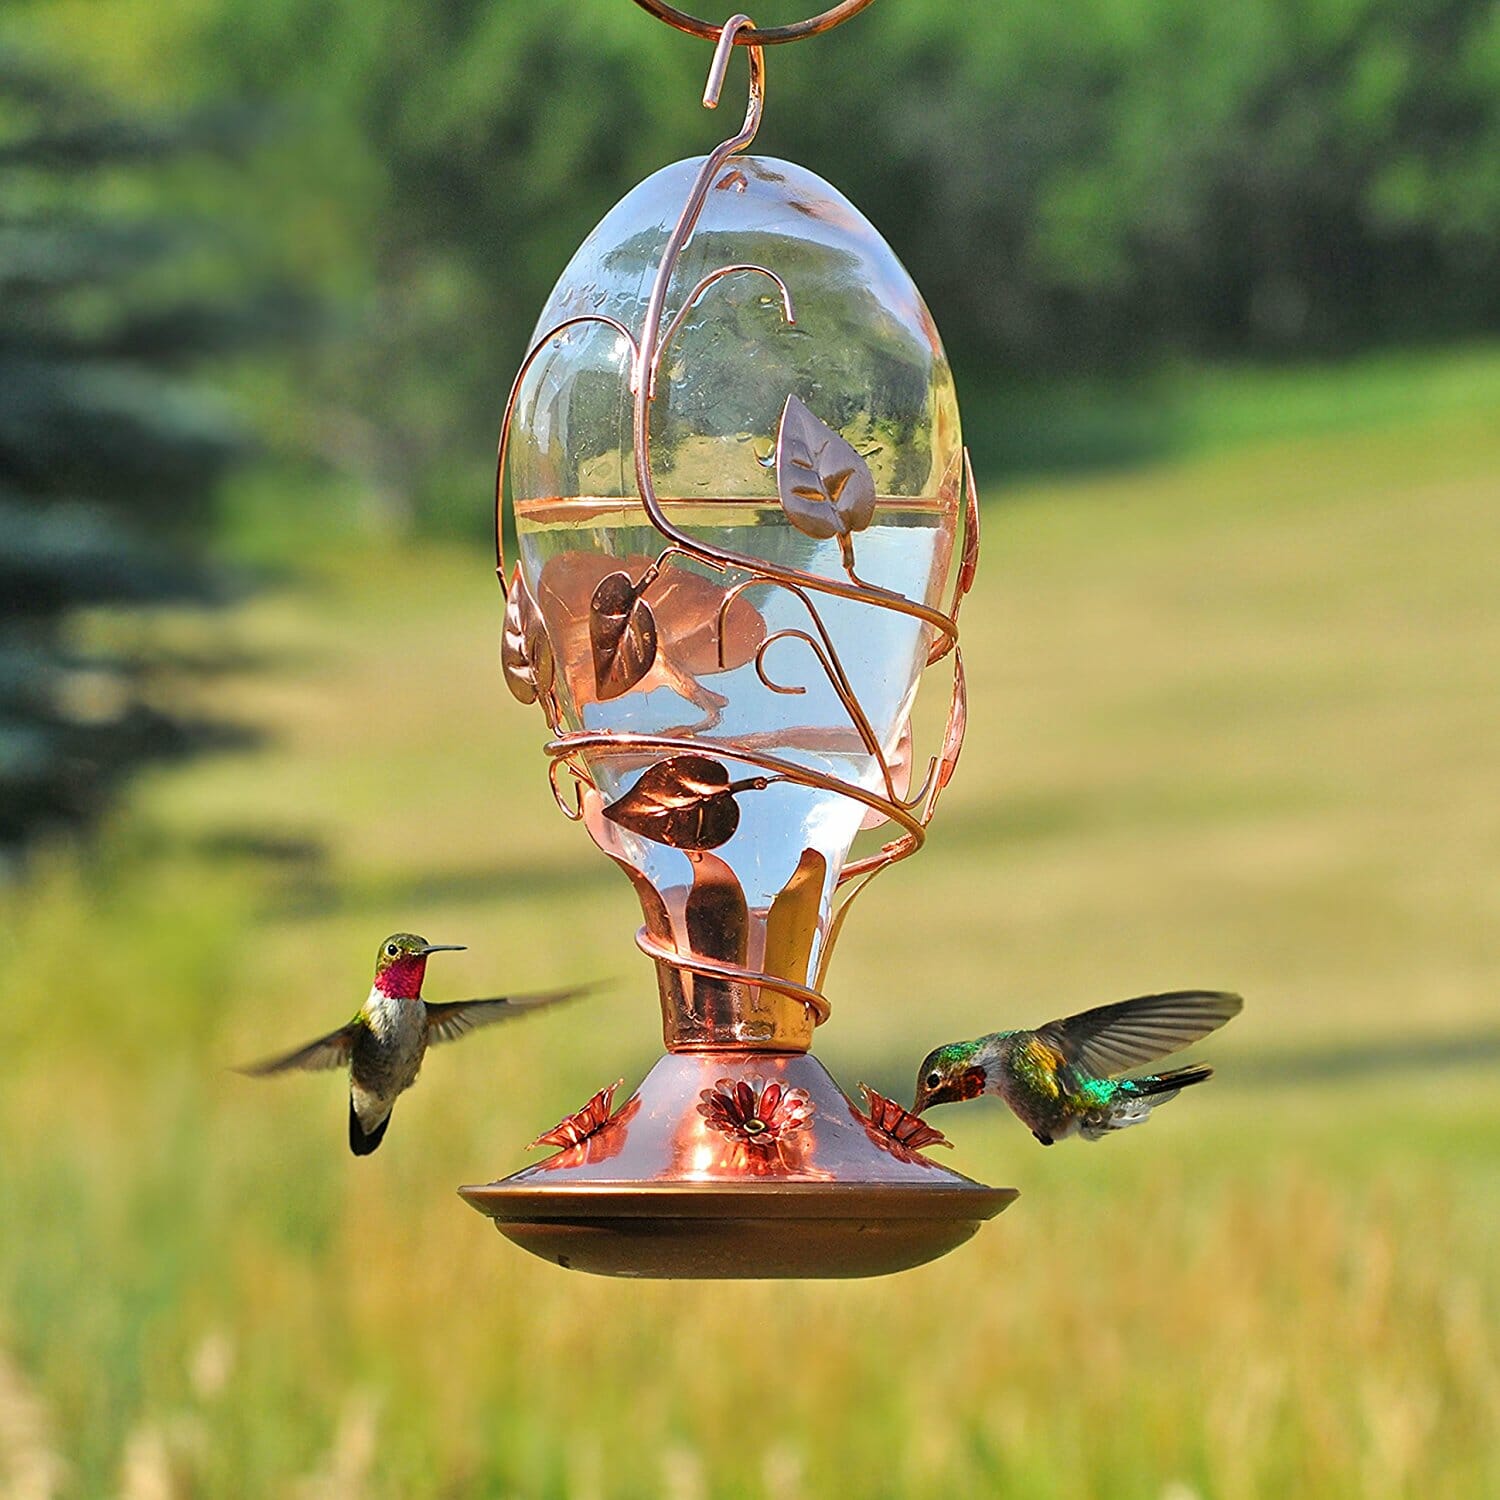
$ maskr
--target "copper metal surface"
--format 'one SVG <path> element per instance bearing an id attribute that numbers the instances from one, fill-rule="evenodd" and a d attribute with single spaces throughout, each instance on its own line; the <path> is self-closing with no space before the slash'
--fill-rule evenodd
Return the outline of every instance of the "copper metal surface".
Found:
<path id="1" fill-rule="evenodd" d="M 839 4 L 803 21 L 772 27 L 760 28 L 748 27 L 733 40 L 740 45 L 771 45 L 800 40 L 829 30 L 866 8 L 874 0 L 844 0 Z M 661 0 L 636 0 L 637 4 L 654 16 L 677 29 L 705 40 L 717 41 L 724 30 L 724 23 L 716 24 L 704 21 Z"/>
<path id="2" fill-rule="evenodd" d="M 934 1260 L 967 1241 L 1014 1197 L 1012 1190 L 977 1188 L 958 1197 L 930 1189 L 898 1193 L 830 1185 L 776 1190 L 751 1183 L 730 1189 L 628 1187 L 580 1194 L 570 1205 L 555 1197 L 528 1206 L 520 1196 L 502 1209 L 476 1196 L 485 1190 L 464 1190 L 470 1202 L 495 1218 L 497 1229 L 520 1248 L 565 1268 L 621 1277 L 680 1279 L 855 1278 L 893 1274 Z"/>
<path id="3" fill-rule="evenodd" d="M 1016 1198 L 1015 1190 L 987 1188 L 929 1159 L 856 1108 L 810 1054 L 670 1053 L 659 1061 L 629 1101 L 578 1143 L 499 1182 L 459 1189 L 464 1198 L 521 1247 L 569 1268 L 615 1275 L 728 1277 L 859 1276 L 883 1274 L 930 1260 L 961 1243 Z"/>

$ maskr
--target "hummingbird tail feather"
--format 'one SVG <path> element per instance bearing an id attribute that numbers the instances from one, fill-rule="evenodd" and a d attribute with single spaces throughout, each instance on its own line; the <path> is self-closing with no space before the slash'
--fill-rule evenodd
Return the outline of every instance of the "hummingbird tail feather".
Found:
<path id="1" fill-rule="evenodd" d="M 1080 1134 L 1087 1140 L 1094 1140 L 1145 1121 L 1154 1108 L 1173 1099 L 1181 1089 L 1207 1080 L 1214 1072 L 1208 1065 L 1196 1064 L 1159 1074 L 1120 1080 L 1115 1100 L 1106 1113 L 1086 1119 L 1081 1123 Z"/>
<path id="2" fill-rule="evenodd" d="M 1204 1064 L 1195 1064 L 1134 1080 L 1138 1096 L 1156 1099 L 1156 1103 L 1166 1102 L 1162 1096 L 1174 1094 L 1181 1089 L 1207 1080 L 1213 1073 L 1212 1067 Z"/>
<path id="3" fill-rule="evenodd" d="M 375 1152 L 383 1139 L 390 1122 L 390 1112 L 370 1133 L 365 1131 L 358 1117 L 351 1098 L 349 1112 L 348 1131 L 349 1145 L 352 1153 L 358 1156 L 365 1156 Z"/>

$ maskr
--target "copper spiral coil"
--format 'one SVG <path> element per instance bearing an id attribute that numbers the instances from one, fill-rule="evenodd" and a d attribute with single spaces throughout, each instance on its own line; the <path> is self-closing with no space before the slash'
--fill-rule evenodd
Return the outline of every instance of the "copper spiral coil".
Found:
<path id="1" fill-rule="evenodd" d="M 776 975 L 747 969 L 743 967 L 670 948 L 656 941 L 644 925 L 636 933 L 635 942 L 641 952 L 656 961 L 686 972 L 775 991 L 801 1001 L 813 1012 L 814 1024 L 821 1024 L 831 1016 L 831 1005 L 819 990 Z"/>
<path id="2" fill-rule="evenodd" d="M 749 264 L 723 265 L 702 278 L 663 330 L 669 283 L 715 179 L 726 160 L 750 146 L 759 128 L 764 98 L 764 59 L 760 44 L 794 40 L 828 29 L 865 7 L 871 0 L 850 0 L 796 26 L 757 31 L 742 14 L 715 28 L 655 0 L 636 2 L 684 31 L 718 41 L 703 100 L 715 108 L 733 46 L 749 48 L 749 96 L 743 125 L 705 157 L 661 254 L 639 336 L 603 314 L 584 314 L 564 320 L 535 340 L 517 372 L 505 408 L 497 457 L 495 504 L 495 559 L 501 590 L 507 589 L 503 534 L 506 463 L 511 426 L 524 379 L 541 351 L 557 336 L 578 325 L 595 323 L 611 328 L 630 348 L 635 476 L 640 501 L 655 529 L 668 543 L 636 585 L 641 595 L 663 567 L 681 556 L 719 573 L 745 574 L 726 590 L 718 615 L 719 661 L 724 662 L 724 621 L 737 596 L 757 584 L 781 587 L 801 599 L 813 630 L 778 630 L 761 642 L 752 660 L 761 683 L 776 693 L 805 691 L 769 678 L 763 655 L 778 640 L 799 639 L 809 647 L 881 775 L 885 795 L 743 743 L 714 740 L 717 756 L 762 768 L 782 780 L 848 797 L 901 828 L 901 834 L 874 854 L 845 864 L 836 884 L 849 889 L 831 919 L 819 961 L 818 986 L 850 903 L 877 873 L 918 850 L 962 744 L 966 702 L 956 614 L 977 556 L 977 505 L 967 453 L 963 457 L 967 500 L 965 550 L 951 615 L 880 588 L 849 582 L 763 561 L 700 541 L 670 522 L 656 494 L 651 471 L 651 408 L 663 355 L 693 304 L 719 279 L 742 272 L 764 275 L 777 284 L 784 320 L 795 324 L 795 310 L 786 284 L 770 268 Z M 904 614 L 930 627 L 936 637 L 928 652 L 927 665 L 951 653 L 955 659 L 954 696 L 943 753 L 933 758 L 919 791 L 907 800 L 897 795 L 892 767 L 857 697 L 812 595 L 829 595 Z M 585 795 L 599 796 L 587 756 L 702 753 L 703 740 L 609 731 L 565 731 L 554 702 L 542 701 L 555 737 L 545 746 L 553 794 L 565 816 L 583 819 Z M 643 928 L 636 944 L 660 964 L 713 979 L 764 988 L 802 1000 L 820 1025 L 831 1011 L 819 988 L 664 945 Z M 571 807 L 558 782 L 565 769 L 578 787 Z"/>

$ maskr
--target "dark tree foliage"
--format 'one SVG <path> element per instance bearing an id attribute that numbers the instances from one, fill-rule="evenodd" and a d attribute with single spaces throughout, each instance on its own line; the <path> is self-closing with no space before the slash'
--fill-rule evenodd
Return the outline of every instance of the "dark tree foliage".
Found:
<path id="1" fill-rule="evenodd" d="M 196 291 L 191 262 L 198 230 L 160 207 L 154 181 L 165 165 L 216 136 L 206 124 L 163 127 L 121 117 L 48 74 L 7 60 L 0 67 L 0 850 L 14 848 L 41 828 L 89 819 L 126 770 L 147 758 L 181 753 L 210 734 L 155 701 L 157 679 L 167 663 L 147 631 L 91 631 L 82 627 L 96 613 L 219 599 L 225 590 L 201 558 L 216 486 L 243 446 L 218 406 L 184 377 L 196 361 L 226 345 L 250 315 Z"/>
<path id="2" fill-rule="evenodd" d="M 1493 332 L 1500 327 L 1500 12 L 1490 0 L 1248 0 L 1226 8 L 1193 0 L 1012 0 L 979 18 L 967 0 L 887 7 L 888 34 L 876 78 L 895 105 L 881 129 L 902 190 L 891 199 L 891 223 L 934 301 L 957 307 L 960 348 L 1015 371 L 1108 369 L 1166 354 L 1297 357 Z M 876 169 L 854 160 L 851 191 L 879 193 Z"/>
<path id="3" fill-rule="evenodd" d="M 1177 357 L 1282 359 L 1500 330 L 1500 9 L 1490 0 L 1023 0 L 881 0 L 836 33 L 771 53 L 767 118 L 756 150 L 801 159 L 847 193 L 883 230 L 927 294 L 966 384 L 1112 371 Z M 265 221 L 289 227 L 343 316 L 342 335 L 299 369 L 317 445 L 423 512 L 482 521 L 485 460 L 508 378 L 550 284 L 583 234 L 634 180 L 666 162 L 704 150 L 740 118 L 740 64 L 718 118 L 697 108 L 710 48 L 665 28 L 625 0 L 223 0 L 193 64 L 215 89 L 275 101 L 288 127 L 266 170 Z M 767 0 L 755 19 L 770 25 L 808 11 L 808 4 Z"/>

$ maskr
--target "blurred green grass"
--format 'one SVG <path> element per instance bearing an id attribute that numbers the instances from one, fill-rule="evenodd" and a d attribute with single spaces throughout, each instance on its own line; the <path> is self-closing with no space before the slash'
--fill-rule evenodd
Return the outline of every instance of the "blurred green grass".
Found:
<path id="1" fill-rule="evenodd" d="M 1016 1206 L 953 1257 L 895 1280 L 846 1284 L 640 1285 L 572 1276 L 513 1251 L 451 1189 L 519 1166 L 522 1143 L 605 1081 L 642 1072 L 656 1052 L 656 1012 L 629 888 L 551 808 L 536 716 L 516 710 L 497 679 L 498 598 L 483 555 L 438 545 L 368 545 L 318 561 L 299 584 L 242 608 L 236 636 L 280 665 L 206 689 L 217 708 L 272 729 L 274 747 L 143 781 L 90 863 L 58 850 L 0 899 L 8 952 L 0 1126 L 0 1477 L 62 1464 L 52 1495 L 541 1496 L 565 1500 L 1016 1494 L 1041 1500 L 1470 1497 L 1500 1492 L 1500 1116 L 1495 995 L 1500 971 L 1500 725 L 1500 428 L 1492 405 L 1219 452 L 1126 473 L 989 490 L 980 585 L 963 612 L 972 704 L 969 745 L 925 852 L 875 885 L 850 923 L 830 980 L 835 1012 L 818 1052 L 840 1078 L 906 1093 L 914 1061 L 931 1043 L 1161 986 L 1241 987 L 1248 1011 L 1203 1053 L 1222 1066 L 1216 1083 L 1116 1141 L 1043 1152 L 995 1109 L 944 1112 L 960 1169 L 1023 1189 Z M 359 1000 L 373 944 L 398 925 L 471 947 L 433 970 L 434 997 L 617 974 L 601 999 L 434 1055 L 377 1158 L 351 1162 L 333 1078 L 253 1084 L 224 1067 L 338 1022 Z"/>

